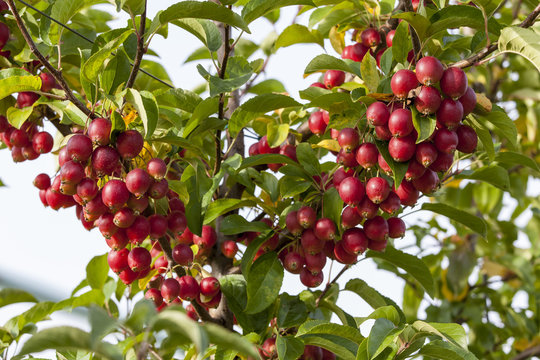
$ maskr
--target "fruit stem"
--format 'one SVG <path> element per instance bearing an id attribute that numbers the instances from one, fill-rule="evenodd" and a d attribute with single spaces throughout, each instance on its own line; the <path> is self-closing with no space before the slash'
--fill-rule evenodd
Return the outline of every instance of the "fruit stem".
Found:
<path id="1" fill-rule="evenodd" d="M 142 58 L 145 52 L 145 38 L 144 36 L 145 32 L 146 18 L 147 4 L 146 0 L 144 2 L 144 10 L 141 15 L 140 19 L 139 30 L 137 31 L 136 25 L 134 17 L 132 17 L 133 23 L 137 36 L 137 47 L 134 62 L 132 67 L 131 72 L 125 87 L 127 89 L 132 88 L 135 82 L 142 60 Z"/>

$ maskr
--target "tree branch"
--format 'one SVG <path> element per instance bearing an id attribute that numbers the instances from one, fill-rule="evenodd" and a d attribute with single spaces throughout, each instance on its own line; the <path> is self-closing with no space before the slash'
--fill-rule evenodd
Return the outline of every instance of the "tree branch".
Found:
<path id="1" fill-rule="evenodd" d="M 135 57 L 131 72 L 127 82 L 125 88 L 132 88 L 135 82 L 142 60 L 142 58 L 145 52 L 145 38 L 144 36 L 145 32 L 147 4 L 147 1 L 145 0 L 145 7 L 140 19 L 139 29 L 137 33 L 137 48 Z"/>
<path id="2" fill-rule="evenodd" d="M 540 354 L 540 345 L 537 345 L 526 349 L 514 357 L 512 360 L 524 360 Z"/>
<path id="3" fill-rule="evenodd" d="M 339 278 L 352 266 L 349 265 L 345 265 L 341 270 L 330 282 L 328 282 L 325 288 L 316 300 L 317 301 L 315 303 L 317 307 L 324 296 L 325 296 L 332 286 L 332 285 L 336 283 Z"/>
<path id="4" fill-rule="evenodd" d="M 422 57 L 421 50 L 421 44 L 418 36 L 415 29 L 410 25 L 409 26 L 409 31 L 411 35 L 412 44 L 413 46 L 414 57 L 415 61 L 417 61 Z M 402 0 L 404 7 L 407 12 L 414 12 L 413 3 L 412 5 L 412 0 Z"/>
<path id="5" fill-rule="evenodd" d="M 481 60 L 485 58 L 490 54 L 494 52 L 498 47 L 498 43 L 493 43 L 476 54 L 455 63 L 451 66 L 460 68 L 464 68 L 472 66 L 477 64 Z M 533 25 L 537 18 L 540 14 L 540 3 L 527 17 L 522 23 L 518 26 L 522 28 L 527 28 Z"/>
<path id="6" fill-rule="evenodd" d="M 67 99 L 69 100 L 86 115 L 90 118 L 95 118 L 95 115 L 77 98 L 75 96 L 62 75 L 61 70 L 57 70 L 39 51 L 24 24 L 24 23 L 17 10 L 13 0 L 6 0 L 7 3 L 24 38 L 33 54 L 37 57 L 44 66 L 51 74 L 64 91 L 65 91 Z"/>

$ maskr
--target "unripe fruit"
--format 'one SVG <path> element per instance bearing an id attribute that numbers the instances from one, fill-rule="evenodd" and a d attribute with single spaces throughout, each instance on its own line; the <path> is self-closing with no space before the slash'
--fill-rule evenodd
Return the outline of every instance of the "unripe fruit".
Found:
<path id="1" fill-rule="evenodd" d="M 113 220 L 115 225 L 120 228 L 127 228 L 131 226 L 135 220 L 136 216 L 133 212 L 133 210 L 129 208 L 124 207 L 116 212 L 114 215 L 114 219 Z"/>
<path id="2" fill-rule="evenodd" d="M 444 69 L 442 64 L 437 58 L 430 56 L 426 56 L 417 61 L 416 68 L 416 76 L 419 82 L 424 85 L 429 86 L 435 84 L 440 81 L 443 75 Z"/>
<path id="3" fill-rule="evenodd" d="M 180 290 L 179 297 L 183 300 L 191 301 L 198 298 L 200 292 L 199 285 L 196 279 L 191 276 L 187 275 L 179 278 L 178 281 L 180 285 Z"/>
<path id="4" fill-rule="evenodd" d="M 126 249 L 122 249 L 118 251 L 113 250 L 109 251 L 107 258 L 109 266 L 113 272 L 117 273 L 117 274 L 129 267 L 128 262 L 128 255 L 131 253 Z"/>
<path id="5" fill-rule="evenodd" d="M 163 303 L 163 298 L 160 291 L 159 290 L 154 288 L 149 288 L 146 292 L 144 296 L 147 299 L 153 301 L 155 306 L 158 307 L 162 305 Z"/>
<path id="6" fill-rule="evenodd" d="M 379 204 L 385 200 L 390 192 L 390 187 L 386 179 L 379 177 L 370 178 L 366 184 L 366 194 L 369 199 L 375 204 Z"/>
<path id="7" fill-rule="evenodd" d="M 358 178 L 354 177 L 345 178 L 341 183 L 339 187 L 339 194 L 341 198 L 346 204 L 351 205 L 357 205 L 363 198 L 365 194 L 364 186 Z"/>
<path id="8" fill-rule="evenodd" d="M 326 112 L 326 117 L 328 117 L 328 113 L 325 111 L 320 110 L 322 111 L 316 111 L 311 114 L 308 121 L 308 125 L 310 129 L 311 132 L 317 135 L 322 135 L 325 131 L 328 123 L 329 122 L 324 119 Z"/>
<path id="9" fill-rule="evenodd" d="M 395 137 L 404 137 L 408 135 L 413 131 L 414 127 L 412 119 L 412 114 L 410 110 L 404 109 L 395 109 L 391 114 L 388 121 L 388 128 L 391 134 Z"/>
<path id="10" fill-rule="evenodd" d="M 177 280 L 173 278 L 168 278 L 163 281 L 163 283 L 161 287 L 161 294 L 164 300 L 168 303 L 172 302 L 174 300 L 179 296 L 180 292 L 180 286 Z"/>
<path id="11" fill-rule="evenodd" d="M 338 70 L 327 70 L 324 76 L 324 83 L 326 87 L 330 89 L 343 84 L 345 80 L 345 72 Z"/>
<path id="12" fill-rule="evenodd" d="M 89 124 L 88 129 L 88 135 L 92 142 L 98 145 L 104 146 L 109 144 L 110 140 L 110 136 L 112 124 L 108 119 L 102 118 L 96 118 Z"/>
<path id="13" fill-rule="evenodd" d="M 306 229 L 303 233 L 301 237 L 301 243 L 302 247 L 306 253 L 314 254 L 318 253 L 322 251 L 324 247 L 324 241 L 315 236 L 313 229 Z"/>
<path id="14" fill-rule="evenodd" d="M 451 167 L 452 166 L 454 157 L 453 153 L 448 154 L 448 153 L 439 152 L 438 156 L 436 161 L 431 164 L 429 168 L 433 171 L 436 172 L 444 172 L 448 171 Z"/>
<path id="15" fill-rule="evenodd" d="M 357 226 L 362 220 L 361 216 L 360 215 L 356 210 L 356 208 L 349 206 L 347 206 L 343 211 L 341 218 L 342 227 L 345 229 L 351 228 Z M 366 199 L 365 197 L 363 201 Z"/>
<path id="16" fill-rule="evenodd" d="M 168 223 L 167 218 L 163 216 L 158 214 L 155 214 L 148 217 L 148 219 L 150 226 L 150 234 L 149 234 L 152 239 L 157 239 L 164 236 L 165 235 L 168 228 Z"/>
<path id="17" fill-rule="evenodd" d="M 458 100 L 461 104 L 463 108 L 463 116 L 467 116 L 469 114 L 473 111 L 475 107 L 477 102 L 477 98 L 476 94 L 472 88 L 468 86 L 466 91 L 464 95 L 461 96 Z"/>
<path id="18" fill-rule="evenodd" d="M 460 124 L 463 117 L 463 107 L 459 101 L 455 101 L 447 98 L 442 101 L 438 111 L 436 115 L 437 121 L 441 124 L 451 129 L 456 127 Z"/>
<path id="19" fill-rule="evenodd" d="M 338 154 L 336 160 L 337 163 L 347 168 L 354 168 L 358 166 L 358 164 L 356 160 L 356 153 L 352 151 L 348 153 L 343 149 L 341 149 Z"/>
<path id="20" fill-rule="evenodd" d="M 216 243 L 217 241 L 217 236 L 216 232 L 214 228 L 208 225 L 204 225 L 202 228 L 202 232 L 200 236 L 194 234 L 193 237 L 193 243 L 203 249 L 209 249 L 213 247 Z"/>
<path id="21" fill-rule="evenodd" d="M 337 230 L 335 224 L 331 219 L 327 218 L 322 218 L 316 221 L 314 231 L 315 235 L 320 239 L 324 241 L 329 241 L 334 239 L 336 235 Z"/>
<path id="22" fill-rule="evenodd" d="M 353 264 L 357 262 L 357 255 L 351 254 L 344 250 L 342 241 L 340 241 L 335 244 L 334 249 L 334 253 L 335 259 L 339 262 L 343 264 Z"/>
<path id="23" fill-rule="evenodd" d="M 458 136 L 455 131 L 450 130 L 442 128 L 435 133 L 434 140 L 435 147 L 441 152 L 449 154 L 453 153 L 456 149 L 458 144 Z"/>
<path id="24" fill-rule="evenodd" d="M 395 161 L 400 162 L 404 162 L 410 160 L 414 156 L 416 147 L 415 140 L 416 136 L 411 135 L 405 137 L 399 138 L 394 137 L 390 141 L 388 145 L 388 150 L 391 156 Z"/>
<path id="25" fill-rule="evenodd" d="M 437 148 L 430 142 L 425 141 L 417 145 L 415 155 L 416 160 L 420 163 L 426 168 L 430 165 L 436 160 L 438 153 Z"/>
<path id="26" fill-rule="evenodd" d="M 425 167 L 414 158 L 412 158 L 409 162 L 408 168 L 405 175 L 405 180 L 406 178 L 409 182 L 410 181 L 419 177 L 423 175 L 425 171 Z M 418 144 L 417 146 L 416 152 L 418 155 Z"/>
<path id="27" fill-rule="evenodd" d="M 190 246 L 183 244 L 178 244 L 173 248 L 172 253 L 173 260 L 178 264 L 182 266 L 189 266 L 192 264 L 194 255 L 192 250 Z"/>
<path id="28" fill-rule="evenodd" d="M 409 206 L 414 206 L 419 198 L 419 191 L 413 186 L 412 182 L 406 181 L 402 181 L 399 187 L 395 191 L 400 199 L 402 205 Z"/>
<path id="29" fill-rule="evenodd" d="M 364 224 L 364 232 L 368 238 L 374 241 L 384 241 L 388 238 L 389 229 L 387 221 L 381 216 L 377 216 L 372 219 L 367 220 Z"/>
<path id="30" fill-rule="evenodd" d="M 150 231 L 150 224 L 146 217 L 140 215 L 136 217 L 134 223 L 130 227 L 126 229 L 126 234 L 129 239 L 131 243 L 136 244 L 142 243 L 149 235 Z"/>
<path id="31" fill-rule="evenodd" d="M 312 273 L 316 273 L 321 272 L 326 264 L 327 258 L 324 252 L 320 252 L 316 254 L 309 254 L 309 253 L 305 255 L 305 263 L 306 269 L 310 271 Z"/>
<path id="32" fill-rule="evenodd" d="M 366 47 L 375 47 L 379 44 L 381 40 L 380 35 L 377 29 L 372 28 L 368 28 L 361 32 L 361 38 L 362 44 Z"/>
<path id="33" fill-rule="evenodd" d="M 357 62 L 361 62 L 363 59 L 365 55 L 369 50 L 369 47 L 364 46 L 362 43 L 355 43 L 357 44 L 347 46 L 343 49 L 342 56 L 343 59 L 349 59 Z"/>
<path id="34" fill-rule="evenodd" d="M 91 140 L 88 136 L 80 134 L 76 134 L 68 140 L 66 147 L 68 155 L 72 160 L 79 162 L 85 162 L 89 159 L 92 154 L 93 149 Z"/>
<path id="35" fill-rule="evenodd" d="M 315 210 L 308 206 L 303 206 L 298 210 L 297 215 L 297 219 L 299 224 L 305 229 L 312 228 L 315 224 L 317 217 Z"/>
<path id="36" fill-rule="evenodd" d="M 128 258 L 128 265 L 134 272 L 138 272 L 143 271 L 149 268 L 151 264 L 152 260 L 150 253 L 146 248 L 142 247 L 134 247 L 130 252 Z"/>
<path id="37" fill-rule="evenodd" d="M 352 228 L 346 230 L 343 234 L 341 242 L 340 242 L 344 250 L 350 254 L 355 255 L 362 254 L 367 248 L 368 243 L 368 239 L 364 233 L 364 231 L 358 228 Z"/>
<path id="38" fill-rule="evenodd" d="M 120 155 L 123 159 L 130 159 L 134 158 L 138 156 L 144 145 L 144 140 L 142 136 L 138 131 L 134 130 L 128 130 L 119 134 L 117 138 L 116 145 L 117 150 Z"/>
<path id="39" fill-rule="evenodd" d="M 399 99 L 403 99 L 407 98 L 409 92 L 418 86 L 418 81 L 414 72 L 406 69 L 401 69 L 396 72 L 393 76 L 391 80 L 391 87 L 392 91 Z"/>
<path id="40" fill-rule="evenodd" d="M 126 176 L 125 181 L 127 189 L 133 194 L 137 197 L 144 195 L 150 186 L 152 182 L 150 175 L 144 170 L 139 168 L 135 168 L 129 172 Z"/>
<path id="41" fill-rule="evenodd" d="M 392 47 L 393 39 L 395 34 L 395 30 L 392 30 L 388 32 L 386 36 L 386 41 L 387 47 Z"/>
<path id="42" fill-rule="evenodd" d="M 406 227 L 406 226 L 402 219 L 396 217 L 392 217 L 387 220 L 388 225 L 389 229 L 389 237 L 394 238 L 401 238 L 405 235 Z"/>
<path id="43" fill-rule="evenodd" d="M 203 295 L 208 297 L 212 297 L 216 295 L 220 290 L 220 284 L 218 280 L 214 277 L 206 277 L 201 280 L 200 285 L 200 293 Z"/>
<path id="44" fill-rule="evenodd" d="M 20 108 L 24 108 L 30 106 L 31 106 L 38 100 L 40 96 L 38 94 L 31 92 L 20 92 L 17 97 L 17 106 Z"/>
<path id="45" fill-rule="evenodd" d="M 427 86 L 422 86 L 420 92 L 415 99 L 415 106 L 418 111 L 423 114 L 427 115 L 436 113 L 440 106 L 442 100 L 439 92 L 436 88 Z"/>
<path id="46" fill-rule="evenodd" d="M 346 169 L 339 167 L 336 171 L 333 176 L 332 181 L 333 179 L 333 185 L 337 188 L 345 178 L 352 176 L 353 176 L 354 172 L 352 169 L 344 170 Z"/>
<path id="47" fill-rule="evenodd" d="M 222 243 L 221 248 L 222 254 L 226 257 L 230 259 L 234 259 L 235 256 L 238 251 L 238 246 L 236 242 L 232 240 L 227 240 Z"/>
<path id="48" fill-rule="evenodd" d="M 164 178 L 167 172 L 167 166 L 164 161 L 160 158 L 153 158 L 147 162 L 147 171 L 150 176 L 157 180 L 160 180 Z"/>
<path id="49" fill-rule="evenodd" d="M 285 270 L 286 270 L 294 274 L 299 274 L 301 271 L 305 263 L 305 259 L 297 252 L 292 251 L 294 252 L 289 252 L 285 257 L 283 263 Z"/>
<path id="50" fill-rule="evenodd" d="M 303 268 L 300 273 L 300 279 L 302 283 L 302 284 L 308 287 L 317 287 L 323 283 L 324 277 L 323 273 L 321 272 L 314 274 L 305 268 Z"/>
<path id="51" fill-rule="evenodd" d="M 367 122 L 373 126 L 382 126 L 386 125 L 388 121 L 390 116 L 390 112 L 388 108 L 384 103 L 378 101 L 373 103 L 367 108 L 366 113 Z"/>
<path id="52" fill-rule="evenodd" d="M 116 210 L 119 209 L 125 205 L 129 198 L 130 194 L 124 182 L 116 179 L 112 179 L 107 182 L 104 186 L 102 190 L 102 199 L 104 204 L 112 210 Z"/>
<path id="53" fill-rule="evenodd" d="M 466 75 L 461 68 L 451 67 L 443 71 L 443 75 L 440 81 L 440 86 L 443 93 L 447 96 L 451 98 L 456 99 L 464 95 L 467 90 L 468 84 L 468 80 Z"/>
<path id="54" fill-rule="evenodd" d="M 39 132 L 33 136 L 32 141 L 32 146 L 35 152 L 42 154 L 49 153 L 52 149 L 54 144 L 54 140 L 53 138 L 48 132 L 42 131 L 43 132 Z"/>
<path id="55" fill-rule="evenodd" d="M 393 214 L 397 212 L 401 207 L 401 202 L 398 196 L 395 192 L 390 192 L 388 196 L 384 201 L 380 203 L 379 208 L 383 211 L 389 214 Z"/>
<path id="56" fill-rule="evenodd" d="M 36 176 L 33 182 L 34 186 L 41 190 L 45 190 L 50 187 L 51 183 L 50 177 L 46 174 L 42 173 Z"/>
<path id="57" fill-rule="evenodd" d="M 352 128 L 343 128 L 339 133 L 338 138 L 338 142 L 342 149 L 343 150 L 348 153 L 357 148 L 360 140 L 359 135 L 357 130 Z"/>
<path id="58" fill-rule="evenodd" d="M 456 129 L 456 133 L 458 137 L 458 141 L 457 150 L 463 153 L 473 153 L 477 146 L 478 141 L 478 137 L 474 129 L 467 125 L 461 125 Z"/>
<path id="59" fill-rule="evenodd" d="M 437 188 L 439 184 L 439 179 L 436 173 L 430 169 L 426 169 L 426 171 L 423 176 L 419 178 L 412 181 L 415 188 L 419 191 L 427 195 L 433 193 Z"/>
<path id="60" fill-rule="evenodd" d="M 100 177 L 108 175 L 112 175 L 119 163 L 120 158 L 118 152 L 114 149 L 110 147 L 106 146 L 100 146 L 94 150 L 92 156 L 91 165 L 96 174 Z"/>

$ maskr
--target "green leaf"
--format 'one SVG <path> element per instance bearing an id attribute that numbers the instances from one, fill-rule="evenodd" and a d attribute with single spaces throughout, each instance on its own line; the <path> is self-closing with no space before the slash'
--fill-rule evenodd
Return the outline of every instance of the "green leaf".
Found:
<path id="1" fill-rule="evenodd" d="M 0 290 L 0 308 L 14 303 L 29 302 L 37 302 L 37 300 L 34 296 L 29 293 L 22 290 L 9 288 L 5 288 Z"/>
<path id="2" fill-rule="evenodd" d="M 422 203 L 422 209 L 434 212 L 447 217 L 465 226 L 479 234 L 485 238 L 487 231 L 487 226 L 486 222 L 482 219 L 468 212 L 458 209 L 446 204 L 436 203 Z"/>
<path id="3" fill-rule="evenodd" d="M 242 163 L 242 166 L 238 169 L 240 170 L 259 165 L 265 164 L 278 163 L 282 163 L 294 165 L 298 167 L 300 165 L 290 158 L 284 155 L 278 154 L 261 154 L 259 155 L 251 156 L 245 159 Z"/>
<path id="4" fill-rule="evenodd" d="M 111 56 L 112 53 L 119 48 L 133 32 L 135 30 L 129 29 L 122 32 L 115 38 L 108 42 L 98 51 L 90 56 L 90 57 L 81 67 L 81 73 L 85 80 L 90 82 L 95 83 L 96 80 L 107 59 Z"/>
<path id="5" fill-rule="evenodd" d="M 376 140 L 375 143 L 381 155 L 385 160 L 388 164 L 392 171 L 393 178 L 394 180 L 394 184 L 395 188 L 398 188 L 404 178 L 408 168 L 408 162 L 402 162 L 402 163 L 394 161 L 389 152 L 387 143 L 382 141 Z"/>
<path id="6" fill-rule="evenodd" d="M 362 323 L 367 320 L 372 319 L 376 319 L 383 318 L 391 321 L 395 326 L 399 325 L 402 321 L 400 315 L 396 309 L 396 307 L 391 305 L 386 305 L 375 309 L 370 315 L 364 318 L 358 318 L 356 319 L 362 322 Z"/>
<path id="7" fill-rule="evenodd" d="M 393 40 L 392 45 L 392 53 L 394 60 L 398 63 L 405 64 L 407 57 L 409 51 L 412 45 L 409 40 L 408 29 L 407 22 L 401 22 L 396 29 Z"/>
<path id="8" fill-rule="evenodd" d="M 23 125 L 33 112 L 35 106 L 28 106 L 21 109 L 15 107 L 11 107 L 7 109 L 6 115 L 8 122 L 14 127 L 18 129 Z"/>
<path id="9" fill-rule="evenodd" d="M 501 32 L 498 42 L 498 48 L 501 53 L 514 53 L 522 56 L 533 64 L 539 72 L 540 70 L 540 35 L 532 29 L 523 28 L 516 26 L 512 26 L 510 27 L 505 27 Z"/>
<path id="10" fill-rule="evenodd" d="M 510 179 L 507 170 L 500 166 L 492 164 L 487 166 L 482 167 L 473 171 L 465 171 L 460 174 L 458 178 L 464 178 L 478 180 L 486 182 L 504 191 L 509 191 L 510 187 Z"/>
<path id="11" fill-rule="evenodd" d="M 418 134 L 418 137 L 416 143 L 418 144 L 429 138 L 433 133 L 436 127 L 436 119 L 433 117 L 422 116 L 416 109 L 415 107 L 411 107 L 413 124 Z"/>
<path id="12" fill-rule="evenodd" d="M 324 298 L 319 302 L 319 308 L 325 308 L 331 311 L 338 316 L 339 320 L 341 321 L 343 325 L 347 325 L 353 327 L 357 327 L 356 319 L 346 312 L 339 306 L 333 302 L 328 299 Z"/>
<path id="13" fill-rule="evenodd" d="M 91 344 L 90 334 L 77 328 L 66 326 L 49 328 L 35 334 L 26 341 L 18 355 L 20 356 L 43 351 L 51 349 L 56 350 L 83 350 L 90 351 L 105 359 L 118 360 L 122 360 L 123 356 L 116 347 L 108 343 L 102 342 L 97 342 L 93 347 Z"/>
<path id="14" fill-rule="evenodd" d="M 449 5 L 438 11 L 430 17 L 429 21 L 431 24 L 426 31 L 426 36 L 429 37 L 434 35 L 441 31 L 445 31 L 452 28 L 469 27 L 481 31 L 483 31 L 485 27 L 484 17 L 481 10 L 473 6 Z M 498 36 L 501 32 L 501 26 L 492 16 L 488 22 L 488 31 L 493 34 Z"/>
<path id="15" fill-rule="evenodd" d="M 478 360 L 476 356 L 472 353 L 457 346 L 451 343 L 440 340 L 434 340 L 427 344 L 421 348 L 418 354 L 424 356 L 436 359 L 447 360 Z"/>
<path id="16" fill-rule="evenodd" d="M 275 45 L 275 49 L 277 49 L 300 43 L 314 43 L 319 45 L 324 48 L 324 40 L 320 33 L 316 30 L 309 30 L 306 26 L 298 24 L 293 24 L 284 29 L 279 36 L 276 41 Z"/>
<path id="17" fill-rule="evenodd" d="M 229 122 L 229 130 L 234 136 L 252 120 L 263 114 L 277 109 L 300 106 L 302 105 L 287 95 L 267 93 L 265 94 L 259 95 L 247 101 L 234 111 Z"/>
<path id="18" fill-rule="evenodd" d="M 495 159 L 495 150 L 492 136 L 488 128 L 481 122 L 477 118 L 472 117 L 469 121 L 474 128 L 491 162 Z"/>
<path id="19" fill-rule="evenodd" d="M 425 40 L 427 31 L 431 24 L 429 20 L 424 16 L 414 12 L 405 12 L 401 13 L 391 16 L 394 18 L 403 19 L 413 27 L 416 31 L 421 41 Z M 392 43 L 394 46 L 394 41 Z"/>
<path id="20" fill-rule="evenodd" d="M 413 328 L 420 332 L 427 332 L 439 336 L 443 339 L 449 341 L 454 342 L 458 345 L 464 349 L 467 349 L 467 335 L 464 328 L 460 325 L 455 323 L 434 323 L 432 322 L 428 323 L 418 320 L 413 323 Z"/>
<path id="21" fill-rule="evenodd" d="M 125 51 L 119 50 L 116 55 L 109 62 L 106 66 L 101 75 L 101 86 L 106 93 L 113 95 L 119 86 L 127 81 L 129 77 L 131 71 L 131 67 L 128 56 L 126 55 Z M 95 96 L 92 94 L 88 94 L 88 91 L 85 90 L 87 96 Z M 84 80 L 81 76 L 81 81 L 84 82 Z"/>
<path id="22" fill-rule="evenodd" d="M 261 95 L 267 93 L 279 93 L 286 92 L 286 88 L 284 86 L 279 80 L 273 79 L 267 79 L 250 87 L 248 91 L 249 92 L 257 95 Z"/>
<path id="23" fill-rule="evenodd" d="M 345 61 L 329 55 L 321 54 L 314 58 L 307 66 L 304 71 L 304 74 L 309 74 L 321 71 L 332 70 L 341 70 L 347 72 L 353 73 L 359 76 L 361 76 L 359 69 L 354 68 Z"/>
<path id="24" fill-rule="evenodd" d="M 515 124 L 509 117 L 502 109 L 498 108 L 498 110 L 494 110 L 484 116 L 478 116 L 479 120 L 490 122 L 495 128 L 494 130 L 499 137 L 503 137 L 507 139 L 510 143 L 513 148 L 517 148 L 517 139 L 518 133 Z"/>
<path id="25" fill-rule="evenodd" d="M 206 332 L 211 343 L 225 349 L 233 350 L 247 357 L 258 358 L 259 354 L 257 351 L 255 346 L 245 338 L 236 333 L 217 325 L 210 323 L 206 323 L 202 326 Z"/>
<path id="26" fill-rule="evenodd" d="M 209 224 L 221 215 L 231 211 L 245 206 L 253 205 L 252 201 L 243 200 L 239 199 L 227 198 L 229 199 L 218 199 L 211 202 L 206 211 L 204 220 L 204 224 Z"/>
<path id="27" fill-rule="evenodd" d="M 274 148 L 279 146 L 286 140 L 289 133 L 289 124 L 275 124 L 269 123 L 267 126 L 267 140 L 270 147 Z"/>
<path id="28" fill-rule="evenodd" d="M 257 259 L 251 267 L 247 277 L 247 291 L 248 299 L 245 311 L 249 314 L 255 314 L 267 308 L 274 302 L 278 295 L 282 284 L 284 273 L 283 267 L 275 252 L 269 252 Z"/>
<path id="29" fill-rule="evenodd" d="M 208 50 L 213 52 L 218 50 L 222 44 L 222 39 L 221 35 L 217 26 L 214 22 L 208 20 L 188 18 L 172 21 L 173 24 L 180 27 L 194 35 L 196 37 L 205 45 Z"/>
<path id="30" fill-rule="evenodd" d="M 314 151 L 310 144 L 306 143 L 299 143 L 296 149 L 296 153 L 299 164 L 311 175 L 319 175 L 321 171 L 320 168 L 320 164 Z"/>
<path id="31" fill-rule="evenodd" d="M 170 89 L 158 95 L 156 95 L 156 99 L 160 105 L 175 107 L 188 112 L 193 113 L 198 105 L 202 100 L 199 95 L 191 91 L 177 88 L 178 89 Z"/>
<path id="32" fill-rule="evenodd" d="M 298 330 L 297 335 L 306 344 L 314 345 L 322 347 L 334 353 L 340 358 L 347 360 L 353 360 L 358 350 L 358 346 L 364 338 L 357 329 L 349 326 L 323 322 L 319 321 L 308 321 L 301 326 Z"/>
<path id="33" fill-rule="evenodd" d="M 38 91 L 41 87 L 41 79 L 37 76 L 33 76 L 29 73 L 19 68 L 20 71 L 14 71 L 11 69 L 0 70 L 0 100 L 14 93 L 26 91 L 30 91 L 34 90 Z"/>
<path id="34" fill-rule="evenodd" d="M 228 24 L 241 29 L 250 34 L 250 31 L 243 19 L 237 14 L 225 7 L 209 1 L 204 2 L 190 1 L 181 1 L 169 7 L 158 15 L 159 19 L 159 24 L 152 24 L 151 31 L 153 31 L 163 25 L 174 20 L 188 18 L 207 19 Z"/>
<path id="35" fill-rule="evenodd" d="M 308 310 L 306 304 L 297 297 L 299 296 L 292 296 L 286 293 L 280 294 L 280 303 L 277 316 L 277 325 L 281 328 L 288 328 L 300 325 L 307 319 L 308 314 Z"/>
<path id="36" fill-rule="evenodd" d="M 170 309 L 172 310 L 165 309 L 156 316 L 152 324 L 152 328 L 158 331 L 161 330 L 167 330 L 171 334 L 179 333 L 190 340 L 196 348 L 200 359 L 208 347 L 209 343 L 208 335 L 202 326 L 195 322 L 184 313 L 178 310 Z"/>
<path id="37" fill-rule="evenodd" d="M 499 152 L 496 157 L 496 161 L 502 163 L 507 164 L 513 166 L 520 165 L 528 167 L 535 171 L 540 171 L 540 169 L 535 161 L 529 157 L 520 153 L 509 151 L 505 151 L 503 152 Z"/>
<path id="38" fill-rule="evenodd" d="M 200 191 L 200 187 L 204 178 L 199 174 L 200 170 L 196 168 L 195 175 L 188 178 L 186 182 L 187 188 L 189 195 L 189 200 L 185 207 L 185 213 L 188 227 L 194 234 L 201 235 L 203 222 L 202 209 L 202 197 L 204 192 Z M 184 171 L 184 175 L 186 174 Z M 181 180 L 185 181 L 184 179 Z"/>
<path id="39" fill-rule="evenodd" d="M 282 336 L 278 335 L 276 342 L 276 348 L 279 360 L 295 360 L 299 358 L 303 354 L 304 348 L 304 343 L 300 340 L 291 336 Z"/>
<path id="40" fill-rule="evenodd" d="M 395 328 L 394 324 L 390 321 L 384 318 L 378 318 L 371 329 L 370 334 L 367 340 L 367 347 L 369 359 L 373 358 L 379 353 L 379 349 L 383 343 L 385 339 Z"/>
<path id="41" fill-rule="evenodd" d="M 341 222 L 341 213 L 343 209 L 343 202 L 336 188 L 332 188 L 325 191 L 323 197 L 323 216 L 328 218 L 332 220 L 338 227 Z"/>
<path id="42" fill-rule="evenodd" d="M 379 84 L 379 72 L 377 68 L 377 62 L 369 52 L 363 58 L 360 67 L 362 78 L 365 84 L 370 92 L 376 92 Z"/>
<path id="43" fill-rule="evenodd" d="M 107 254 L 103 254 L 105 255 L 96 256 L 91 259 L 86 268 L 87 279 L 89 286 L 93 289 L 102 289 L 108 277 L 109 268 L 107 260 Z"/>
<path id="44" fill-rule="evenodd" d="M 137 111 L 140 118 L 143 124 L 145 131 L 145 139 L 150 139 L 154 132 L 156 128 L 159 115 L 159 111 L 156 99 L 152 93 L 144 90 L 139 92 L 134 89 L 128 89 L 127 98 L 134 106 Z"/>
<path id="45" fill-rule="evenodd" d="M 119 325 L 118 320 L 108 315 L 105 310 L 97 306 L 91 306 L 89 310 L 89 320 L 91 328 L 90 338 L 92 346 L 95 346 L 104 336 L 108 334 L 113 330 Z"/>
<path id="46" fill-rule="evenodd" d="M 299 5 L 316 6 L 311 0 L 249 0 L 242 10 L 242 16 L 248 24 L 256 19 L 260 18 L 269 12 L 273 10 L 278 9 L 282 7 L 295 5 Z"/>
<path id="47" fill-rule="evenodd" d="M 250 231 L 257 232 L 261 232 L 269 230 L 269 226 L 260 221 L 256 221 L 250 222 L 243 217 L 237 214 L 233 214 L 226 217 L 222 222 L 220 228 L 220 232 L 226 235 L 232 235 Z"/>
<path id="48" fill-rule="evenodd" d="M 384 252 L 370 251 L 368 252 L 367 257 L 382 259 L 404 270 L 421 284 L 428 294 L 433 298 L 435 297 L 435 285 L 434 280 L 429 269 L 422 260 L 415 256 L 405 253 L 390 246 L 388 246 Z"/>

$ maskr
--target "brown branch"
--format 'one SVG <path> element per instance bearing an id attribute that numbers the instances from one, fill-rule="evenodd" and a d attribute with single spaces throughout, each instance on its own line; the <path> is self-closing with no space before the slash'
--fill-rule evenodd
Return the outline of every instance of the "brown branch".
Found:
<path id="1" fill-rule="evenodd" d="M 421 44 L 418 36 L 415 29 L 410 25 L 409 26 L 409 31 L 411 35 L 411 39 L 413 47 L 414 57 L 415 61 L 417 61 L 422 57 L 421 50 Z M 402 0 L 404 7 L 407 12 L 414 12 L 413 3 L 412 5 L 412 0 Z"/>
<path id="2" fill-rule="evenodd" d="M 540 355 L 540 345 L 537 345 L 526 349 L 514 357 L 512 360 L 525 360 L 537 355 Z"/>
<path id="3" fill-rule="evenodd" d="M 61 70 L 56 69 L 40 52 L 37 48 L 33 40 L 25 26 L 23 21 L 18 12 L 13 0 L 6 0 L 7 3 L 24 38 L 33 54 L 37 57 L 44 66 L 52 75 L 63 90 L 65 91 L 67 99 L 69 100 L 87 116 L 93 119 L 95 116 L 73 93 L 66 81 L 62 75 Z"/>
<path id="4" fill-rule="evenodd" d="M 125 87 L 128 88 L 132 88 L 135 82 L 142 60 L 142 58 L 145 52 L 145 39 L 144 35 L 145 33 L 146 17 L 147 1 L 145 0 L 145 7 L 140 19 L 139 31 L 137 33 L 137 48 L 136 53 L 131 72 Z"/>
<path id="5" fill-rule="evenodd" d="M 318 306 L 320 302 L 330 289 L 345 272 L 352 266 L 349 265 L 345 265 L 341 270 L 330 282 L 328 282 L 325 288 L 316 300 L 315 304 Z"/>
<path id="6" fill-rule="evenodd" d="M 485 58 L 490 54 L 494 52 L 498 47 L 498 43 L 493 43 L 476 54 L 455 63 L 451 66 L 455 67 L 464 68 L 472 66 L 477 64 L 481 60 Z M 522 28 L 527 28 L 533 25 L 537 18 L 540 14 L 540 3 L 527 17 L 522 23 L 518 26 Z"/>

